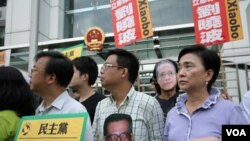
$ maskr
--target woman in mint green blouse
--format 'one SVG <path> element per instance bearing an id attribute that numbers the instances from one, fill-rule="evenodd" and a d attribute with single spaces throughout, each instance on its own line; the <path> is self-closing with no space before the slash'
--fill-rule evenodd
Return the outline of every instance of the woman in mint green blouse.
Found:
<path id="1" fill-rule="evenodd" d="M 35 110 L 34 111 L 35 108 L 31 105 L 35 105 L 33 103 L 33 95 L 31 91 L 30 90 L 29 85 L 24 78 L 21 72 L 17 69 L 13 67 L 5 66 L 1 66 L 0 69 L 0 141 L 13 141 L 15 136 L 18 123 L 19 119 L 23 116 L 29 115 L 33 115 Z"/>

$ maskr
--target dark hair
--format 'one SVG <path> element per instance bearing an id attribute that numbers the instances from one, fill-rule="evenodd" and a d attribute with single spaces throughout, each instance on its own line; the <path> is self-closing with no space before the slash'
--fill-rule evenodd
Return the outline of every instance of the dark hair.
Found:
<path id="1" fill-rule="evenodd" d="M 91 58 L 87 56 L 84 56 L 76 58 L 72 61 L 75 67 L 80 73 L 80 75 L 85 74 L 85 73 L 89 75 L 88 85 L 89 83 L 89 85 L 93 85 L 95 82 L 97 78 L 98 74 L 98 67 L 96 62 Z"/>
<path id="2" fill-rule="evenodd" d="M 215 72 L 214 73 L 211 80 L 208 82 L 207 87 L 208 92 L 211 89 L 212 85 L 215 81 L 219 73 L 220 69 L 220 67 L 221 63 L 220 58 L 217 53 L 213 50 L 207 49 L 205 46 L 201 45 L 194 45 L 189 47 L 188 47 L 181 50 L 178 57 L 178 62 L 180 61 L 181 57 L 185 55 L 186 54 L 190 53 L 195 55 L 199 57 L 200 58 L 203 65 L 206 71 L 207 70 L 211 69 Z"/>
<path id="3" fill-rule="evenodd" d="M 59 52 L 55 51 L 48 51 L 44 52 L 41 52 L 36 55 L 35 59 L 36 61 L 43 57 L 48 57 L 49 59 L 45 67 L 45 73 L 48 74 L 53 74 L 56 76 L 57 82 L 60 85 L 64 87 L 67 87 L 70 82 L 73 75 L 73 65 L 71 61 L 65 56 Z"/>
<path id="4" fill-rule="evenodd" d="M 162 60 L 156 63 L 153 71 L 153 74 L 152 78 L 154 82 L 155 88 L 158 94 L 162 93 L 161 92 L 161 89 L 159 84 L 158 84 L 156 80 L 157 80 L 157 74 L 158 74 L 157 70 L 160 65 L 163 64 L 167 63 L 173 65 L 175 70 L 175 73 L 179 72 L 178 71 L 177 63 L 174 61 L 170 59 L 164 59 L 166 60 Z M 179 87 L 177 83 L 176 88 L 176 92 L 180 91 L 179 90 Z"/>
<path id="5" fill-rule="evenodd" d="M 114 49 L 112 50 L 111 50 L 107 53 L 106 58 L 106 59 L 111 55 L 117 55 L 117 61 L 118 65 L 128 69 L 129 77 L 129 81 L 133 84 L 136 80 L 138 75 L 139 67 L 139 63 L 138 59 L 135 55 L 130 52 L 123 49 Z"/>
<path id="6" fill-rule="evenodd" d="M 128 128 L 129 131 L 127 132 L 132 133 L 132 127 L 133 129 L 132 124 L 132 119 L 130 115 L 121 113 L 115 113 L 110 115 L 105 119 L 104 126 L 104 136 L 107 136 L 107 128 L 109 124 L 110 123 L 115 121 L 119 121 L 124 120 L 128 122 L 128 126 L 129 130 Z"/>
<path id="7" fill-rule="evenodd" d="M 7 66 L 1 66 L 0 69 L 0 111 L 5 110 L 12 110 L 16 112 L 19 117 L 20 117 L 28 115 L 34 115 L 35 113 L 35 109 L 33 101 L 34 96 L 30 89 L 30 87 L 28 83 L 25 79 L 21 72 L 17 69 L 13 67 Z"/>

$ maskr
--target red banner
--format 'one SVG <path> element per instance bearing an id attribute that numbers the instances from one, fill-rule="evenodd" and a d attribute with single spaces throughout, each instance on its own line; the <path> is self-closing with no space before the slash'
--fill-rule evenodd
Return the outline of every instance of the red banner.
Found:
<path id="1" fill-rule="evenodd" d="M 116 48 L 119 48 L 132 43 L 139 40 L 149 37 L 153 35 L 152 21 L 151 20 L 149 9 L 148 1 L 146 0 L 111 0 L 111 9 L 113 28 Z"/>
<path id="2" fill-rule="evenodd" d="M 193 14 L 194 23 L 196 38 L 196 43 L 205 45 L 218 44 L 224 42 L 229 41 L 229 39 L 227 27 L 227 22 L 225 19 L 227 18 L 225 12 L 225 1 L 221 0 L 192 0 Z"/>

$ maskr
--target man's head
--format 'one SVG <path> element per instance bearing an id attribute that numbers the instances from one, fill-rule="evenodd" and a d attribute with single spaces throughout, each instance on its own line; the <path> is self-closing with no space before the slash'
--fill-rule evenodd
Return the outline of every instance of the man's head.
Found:
<path id="1" fill-rule="evenodd" d="M 133 140 L 132 131 L 132 119 L 130 115 L 119 113 L 114 113 L 116 114 L 111 114 L 111 115 L 107 117 L 104 123 L 104 131 L 105 141 L 118 141 L 118 139 L 120 139 L 119 141 L 131 141 Z"/>
<path id="2" fill-rule="evenodd" d="M 91 58 L 86 56 L 82 56 L 77 58 L 72 61 L 73 62 L 74 70 L 74 74 L 72 78 L 70 83 L 70 87 L 74 90 L 77 90 L 84 84 L 88 85 L 89 87 L 94 84 L 97 78 L 98 74 L 98 67 L 96 62 Z"/>
<path id="3" fill-rule="evenodd" d="M 71 61 L 66 57 L 62 54 L 56 51 L 49 51 L 45 52 L 41 52 L 36 55 L 35 60 L 36 62 L 31 72 L 31 79 L 30 84 L 31 90 L 32 90 L 39 93 L 47 90 L 48 86 L 54 85 L 65 88 L 67 87 L 73 75 L 73 66 Z"/>
<path id="4" fill-rule="evenodd" d="M 125 50 L 121 49 L 113 49 L 115 50 L 110 50 L 107 54 L 106 59 L 101 70 L 101 80 L 103 87 L 104 87 L 109 90 L 109 88 L 119 83 L 124 80 L 132 84 L 136 81 L 138 75 L 139 67 L 139 62 L 136 56 L 129 52 Z"/>

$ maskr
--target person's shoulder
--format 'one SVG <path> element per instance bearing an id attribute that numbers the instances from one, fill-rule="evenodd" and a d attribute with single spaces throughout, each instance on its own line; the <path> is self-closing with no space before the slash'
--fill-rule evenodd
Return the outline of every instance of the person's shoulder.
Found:
<path id="1" fill-rule="evenodd" d="M 3 110 L 1 111 L 0 112 L 0 117 L 11 116 L 17 116 L 16 112 L 11 110 Z"/>
<path id="2" fill-rule="evenodd" d="M 222 99 L 224 98 L 219 98 L 218 106 L 219 104 L 220 106 L 225 108 L 228 109 L 234 109 L 234 108 L 238 109 L 240 106 L 240 105 L 230 100 Z"/>
<path id="3" fill-rule="evenodd" d="M 110 102 L 110 96 L 104 96 L 104 98 L 100 99 L 101 100 L 97 103 L 100 105 L 104 105 L 105 103 L 105 105 Z"/>
<path id="4" fill-rule="evenodd" d="M 95 113 L 98 113 L 103 111 L 104 110 L 110 109 L 111 105 L 112 107 L 112 102 L 110 97 L 108 95 L 107 97 L 103 99 L 98 102 L 95 109 L 96 109 Z"/>
<path id="5" fill-rule="evenodd" d="M 154 105 L 156 103 L 158 103 L 157 99 L 154 97 L 145 93 L 136 91 L 136 96 L 135 96 L 137 101 L 143 104 L 147 104 Z"/>
<path id="6" fill-rule="evenodd" d="M 148 99 L 156 99 L 152 96 L 142 92 L 136 91 L 136 96 L 138 97 L 142 97 Z"/>
<path id="7" fill-rule="evenodd" d="M 244 94 L 241 102 L 241 105 L 245 105 L 244 107 L 250 107 L 246 105 L 248 105 L 250 105 L 250 90 Z"/>
<path id="8" fill-rule="evenodd" d="M 250 90 L 248 91 L 244 94 L 244 98 L 246 98 L 250 99 Z"/>
<path id="9" fill-rule="evenodd" d="M 237 103 L 232 102 L 234 101 L 229 100 L 219 97 L 218 96 L 219 100 L 219 103 L 226 105 L 235 105 Z"/>
<path id="10" fill-rule="evenodd" d="M 0 120 L 1 122 L 6 121 L 11 121 L 11 122 L 19 120 L 19 118 L 15 111 L 9 110 L 2 110 L 4 111 L 0 111 Z"/>
<path id="11" fill-rule="evenodd" d="M 73 108 L 85 109 L 86 110 L 84 106 L 79 102 L 73 98 L 72 97 L 68 97 L 67 101 L 68 105 L 72 107 Z"/>
<path id="12" fill-rule="evenodd" d="M 94 98 L 100 101 L 101 100 L 106 98 L 106 96 L 104 96 L 104 95 L 97 92 L 95 92 L 93 96 Z"/>

